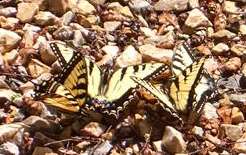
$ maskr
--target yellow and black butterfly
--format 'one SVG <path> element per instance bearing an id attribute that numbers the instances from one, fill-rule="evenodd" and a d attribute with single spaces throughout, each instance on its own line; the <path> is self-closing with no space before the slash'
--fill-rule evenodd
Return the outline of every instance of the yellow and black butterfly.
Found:
<path id="1" fill-rule="evenodd" d="M 128 104 L 132 97 L 131 93 L 132 93 L 137 85 L 131 78 L 131 76 L 135 76 L 148 81 L 169 68 L 170 67 L 166 65 L 161 63 L 147 63 L 139 65 L 125 67 L 114 71 L 109 79 L 109 81 L 105 82 L 103 80 L 103 74 L 99 67 L 93 62 L 89 59 L 83 56 L 78 52 L 62 43 L 50 43 L 51 48 L 54 52 L 58 58 L 59 63 L 64 66 L 61 73 L 52 80 L 47 82 L 50 84 L 42 84 L 47 87 L 46 92 L 41 94 L 47 94 L 45 95 L 37 95 L 40 96 L 45 96 L 44 101 L 48 104 L 66 110 L 73 112 L 80 109 L 84 107 L 88 109 L 98 111 L 112 115 L 118 116 L 119 112 L 124 109 L 127 104 Z M 39 87 L 37 90 L 40 91 Z"/>

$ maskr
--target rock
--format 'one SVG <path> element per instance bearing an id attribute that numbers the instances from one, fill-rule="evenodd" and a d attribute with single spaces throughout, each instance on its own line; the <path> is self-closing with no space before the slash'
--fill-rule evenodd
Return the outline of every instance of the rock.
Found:
<path id="1" fill-rule="evenodd" d="M 53 153 L 52 149 L 51 149 L 48 147 L 41 147 L 37 146 L 37 148 L 36 146 L 32 154 L 33 155 L 48 155 L 48 153 Z"/>
<path id="2" fill-rule="evenodd" d="M 162 147 L 162 141 L 160 140 L 158 141 L 153 141 L 153 146 L 155 150 L 155 151 L 159 152 L 163 152 Z"/>
<path id="3" fill-rule="evenodd" d="M 57 58 L 56 57 L 54 53 L 51 49 L 44 45 L 40 45 L 40 54 L 42 62 L 43 62 L 48 65 L 50 65 L 55 62 Z"/>
<path id="4" fill-rule="evenodd" d="M 243 114 L 238 107 L 233 107 L 232 110 L 232 116 L 231 114 L 232 122 L 233 124 L 237 124 L 243 122 L 244 120 L 244 115 Z"/>
<path id="5" fill-rule="evenodd" d="M 192 133 L 196 135 L 199 135 L 201 138 L 203 136 L 204 132 L 202 128 L 197 126 L 194 126 L 192 129 Z"/>
<path id="6" fill-rule="evenodd" d="M 24 2 L 30 2 L 28 3 L 32 2 L 30 3 L 35 3 L 39 6 L 39 10 L 43 10 L 42 11 L 47 9 L 48 7 L 48 1 L 50 0 L 24 0 Z"/>
<path id="7" fill-rule="evenodd" d="M 231 47 L 231 51 L 235 54 L 240 57 L 241 56 L 245 54 L 246 54 L 246 45 L 239 44 L 235 44 Z"/>
<path id="8" fill-rule="evenodd" d="M 9 155 L 7 154 L 11 155 L 9 154 L 14 155 L 19 155 L 20 153 L 18 146 L 16 144 L 9 142 L 7 142 L 1 145 L 0 146 L 0 154 L 2 154 Z"/>
<path id="9" fill-rule="evenodd" d="M 230 14 L 231 13 L 238 13 L 239 12 L 239 8 L 237 7 L 236 2 L 225 0 L 223 4 L 223 11 Z"/>
<path id="10" fill-rule="evenodd" d="M 212 26 L 212 24 L 204 14 L 200 10 L 195 8 L 196 9 L 194 9 L 190 11 L 189 10 L 189 14 L 185 22 L 185 26 L 189 29 L 192 29 L 189 31 L 191 31 L 197 28 L 202 27 L 207 27 Z"/>
<path id="11" fill-rule="evenodd" d="M 66 0 L 48 0 L 48 10 L 55 14 L 60 16 L 64 14 L 68 9 L 69 8 L 69 4 L 70 0 L 69 2 Z"/>
<path id="12" fill-rule="evenodd" d="M 93 136 L 98 137 L 102 134 L 103 134 L 106 129 L 107 128 L 103 125 L 96 122 L 91 122 L 85 126 L 81 131 L 83 134 Z"/>
<path id="13" fill-rule="evenodd" d="M 28 23 L 27 22 L 23 28 L 24 31 L 26 31 L 29 30 L 27 31 L 40 32 L 41 30 L 41 28 L 37 26 L 32 25 Z"/>
<path id="14" fill-rule="evenodd" d="M 10 31 L 0 28 L 0 49 L 2 49 L 4 51 L 8 51 L 14 48 L 15 48 L 15 47 L 19 42 L 21 39 L 21 37 L 16 33 L 12 31 Z"/>
<path id="15" fill-rule="evenodd" d="M 106 21 L 108 22 L 104 22 L 104 26 L 105 30 L 109 32 L 114 31 L 121 26 L 121 22 L 117 21 Z"/>
<path id="16" fill-rule="evenodd" d="M 111 56 L 112 57 L 116 57 L 118 54 L 120 50 L 118 46 L 109 45 L 105 45 L 107 46 L 102 47 L 102 51 Z"/>
<path id="17" fill-rule="evenodd" d="M 17 11 L 18 9 L 16 16 L 19 20 L 20 18 L 20 21 L 24 23 L 31 22 L 34 17 L 34 15 L 38 12 L 39 8 L 39 6 L 35 3 L 19 3 L 17 6 Z"/>
<path id="18" fill-rule="evenodd" d="M 210 119 L 215 118 L 215 119 L 219 117 L 218 116 L 216 107 L 212 106 L 214 105 L 210 103 L 206 103 L 204 107 L 203 114 L 203 115 L 206 119 Z"/>
<path id="19" fill-rule="evenodd" d="M 89 0 L 92 4 L 101 5 L 102 5 L 107 1 L 105 0 Z"/>
<path id="20" fill-rule="evenodd" d="M 9 64 L 13 64 L 15 60 L 16 60 L 19 55 L 17 50 L 15 49 L 11 50 L 11 51 L 4 54 L 4 57 L 5 61 L 9 62 L 7 63 Z"/>
<path id="21" fill-rule="evenodd" d="M 245 132 L 244 134 L 241 138 L 236 141 L 233 147 L 233 151 L 234 150 L 239 153 L 239 152 L 242 153 L 246 153 L 246 137 Z"/>
<path id="22" fill-rule="evenodd" d="M 96 148 L 90 151 L 88 151 L 88 154 L 92 154 L 99 155 L 108 154 L 113 147 L 111 143 L 109 141 L 106 141 L 102 142 L 103 143 L 97 145 Z"/>
<path id="23" fill-rule="evenodd" d="M 121 67 L 125 67 L 130 65 L 134 65 L 141 64 L 142 62 L 142 57 L 140 53 L 138 53 L 138 51 L 131 45 L 130 45 L 125 48 L 125 49 L 117 59 L 116 62 L 117 65 Z"/>
<path id="24" fill-rule="evenodd" d="M 200 6 L 199 1 L 200 0 L 189 0 L 189 4 L 190 8 L 195 9 L 193 8 L 198 8 Z"/>
<path id="25" fill-rule="evenodd" d="M 240 25 L 239 32 L 240 30 L 241 35 L 246 36 L 246 24 L 241 24 L 243 25 Z"/>
<path id="26" fill-rule="evenodd" d="M 140 45 L 139 50 L 143 57 L 143 59 L 148 60 L 153 60 L 161 62 L 169 60 L 173 59 L 172 58 L 174 53 L 173 50 L 165 49 L 158 48 L 150 44 L 146 44 L 141 46 Z"/>
<path id="27" fill-rule="evenodd" d="M 219 55 L 223 54 L 228 51 L 230 50 L 228 49 L 230 49 L 228 45 L 224 43 L 220 43 L 216 45 L 212 48 L 212 52 L 217 55 Z"/>
<path id="28" fill-rule="evenodd" d="M 65 25 L 69 25 L 71 23 L 75 16 L 75 13 L 71 12 L 73 11 L 69 11 L 65 13 L 62 17 L 62 24 Z"/>
<path id="29" fill-rule="evenodd" d="M 156 36 L 156 32 L 153 30 L 147 27 L 140 27 L 141 32 L 147 37 L 155 37 Z"/>
<path id="30" fill-rule="evenodd" d="M 243 134 L 242 127 L 236 125 L 226 124 L 221 124 L 220 130 L 220 134 L 223 138 L 224 137 L 226 136 L 229 140 L 234 141 L 236 141 L 241 138 Z"/>
<path id="31" fill-rule="evenodd" d="M 6 18 L 2 16 L 0 16 L 0 27 L 4 28 L 5 29 L 11 29 L 9 30 L 16 28 L 20 22 L 19 19 L 11 17 Z"/>
<path id="32" fill-rule="evenodd" d="M 236 35 L 236 34 L 229 31 L 225 29 L 221 30 L 220 30 L 212 34 L 211 37 L 215 38 L 216 39 L 223 39 L 221 38 L 231 39 L 237 36 Z"/>
<path id="33" fill-rule="evenodd" d="M 65 40 L 69 40 L 73 39 L 74 32 L 71 27 L 65 26 L 58 28 L 53 34 L 55 39 L 64 41 Z"/>
<path id="34" fill-rule="evenodd" d="M 174 46 L 175 40 L 175 35 L 174 31 L 170 31 L 164 35 L 157 35 L 147 38 L 144 40 L 144 44 L 151 44 L 156 45 L 156 44 L 161 47 L 163 43 L 164 44 L 171 44 L 169 45 Z"/>
<path id="35" fill-rule="evenodd" d="M 81 0 L 77 1 L 75 4 L 71 4 L 70 7 L 73 12 L 74 12 L 80 13 L 84 15 L 93 14 L 95 11 L 96 13 L 96 11 L 95 7 L 86 0 Z"/>
<path id="36" fill-rule="evenodd" d="M 129 2 L 129 6 L 136 11 L 139 12 L 142 10 L 143 10 L 147 9 L 151 7 L 150 3 L 145 0 L 133 0 Z"/>
<path id="37" fill-rule="evenodd" d="M 0 16 L 11 17 L 15 16 L 17 12 L 16 8 L 14 7 L 3 7 L 5 8 L 1 8 L 0 11 Z"/>
<path id="38" fill-rule="evenodd" d="M 154 5 L 154 9 L 157 11 L 183 11 L 187 9 L 188 5 L 188 0 L 178 0 L 168 1 L 164 0 L 160 0 Z"/>
<path id="39" fill-rule="evenodd" d="M 28 68 L 29 71 L 31 76 L 35 78 L 36 77 L 40 76 L 41 74 L 46 73 L 50 71 L 50 67 L 48 66 L 47 66 L 38 60 L 36 59 L 31 59 L 30 63 L 29 63 L 27 68 Z"/>
<path id="40" fill-rule="evenodd" d="M 242 64 L 241 63 L 241 59 L 237 57 L 232 57 L 234 58 L 230 58 L 229 61 L 228 61 L 225 63 L 223 68 L 224 68 L 226 72 L 230 72 L 234 73 L 238 71 L 240 68 Z"/>
<path id="41" fill-rule="evenodd" d="M 35 35 L 37 35 L 35 32 L 27 30 L 27 31 L 24 32 L 24 36 L 23 37 L 22 42 L 25 48 L 32 48 L 34 44 L 35 39 Z"/>
<path id="42" fill-rule="evenodd" d="M 45 11 L 39 11 L 37 15 L 34 16 L 35 23 L 38 25 L 45 26 L 49 25 L 53 25 L 57 19 L 57 17 L 53 14 L 51 12 Z"/>
<path id="43" fill-rule="evenodd" d="M 119 7 L 117 10 L 116 8 L 116 11 L 124 16 L 132 18 L 134 18 L 134 17 L 129 7 L 127 6 L 123 7 Z"/>
<path id="44" fill-rule="evenodd" d="M 213 136 L 209 134 L 205 134 L 205 137 L 210 141 L 216 144 L 220 145 L 221 144 L 221 140 L 216 137 Z"/>
<path id="45" fill-rule="evenodd" d="M 186 151 L 186 147 L 187 147 L 185 142 L 183 138 L 181 133 L 172 127 L 170 126 L 166 126 L 165 129 L 162 140 L 162 142 L 164 146 L 169 152 L 174 154 L 177 153 L 184 153 Z"/>
<path id="46" fill-rule="evenodd" d="M 80 30 L 75 30 L 74 33 L 73 45 L 76 47 L 80 47 L 86 42 Z"/>

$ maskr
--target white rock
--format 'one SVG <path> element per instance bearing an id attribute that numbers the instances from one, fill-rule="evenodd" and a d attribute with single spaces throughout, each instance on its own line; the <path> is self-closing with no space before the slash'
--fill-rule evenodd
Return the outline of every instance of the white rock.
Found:
<path id="1" fill-rule="evenodd" d="M 230 49 L 228 45 L 224 43 L 220 43 L 216 45 L 212 48 L 212 51 L 217 54 L 219 54 L 229 51 L 229 49 Z"/>
<path id="2" fill-rule="evenodd" d="M 199 0 L 189 0 L 189 4 L 190 8 L 195 9 L 193 8 L 197 8 L 201 5 L 199 5 Z"/>
<path id="3" fill-rule="evenodd" d="M 108 22 L 104 22 L 104 26 L 105 30 L 109 32 L 114 31 L 121 25 L 121 22 L 117 21 L 106 21 Z"/>
<path id="4" fill-rule="evenodd" d="M 37 15 L 34 16 L 35 22 L 37 24 L 42 26 L 49 25 L 53 25 L 57 19 L 57 17 L 53 14 L 51 12 L 45 11 L 39 11 Z"/>
<path id="5" fill-rule="evenodd" d="M 4 7 L 6 8 L 1 8 L 0 11 L 0 15 L 3 16 L 7 17 L 14 16 L 16 15 L 17 11 L 15 7 Z"/>
<path id="6" fill-rule="evenodd" d="M 195 126 L 194 127 L 192 130 L 192 132 L 196 135 L 198 135 L 202 137 L 204 133 L 203 129 L 201 127 Z"/>
<path id="7" fill-rule="evenodd" d="M 204 117 L 207 119 L 218 118 L 217 110 L 216 107 L 212 106 L 214 105 L 210 103 L 206 103 L 204 107 L 203 114 L 204 112 Z"/>
<path id="8" fill-rule="evenodd" d="M 105 45 L 107 46 L 102 47 L 102 51 L 103 51 L 107 54 L 112 56 L 110 57 L 116 57 L 118 55 L 119 51 L 120 50 L 118 46 L 109 45 Z"/>
<path id="9" fill-rule="evenodd" d="M 96 11 L 95 7 L 86 0 L 78 0 L 76 3 L 71 6 L 70 6 L 73 12 L 77 12 L 85 15 L 92 14 Z"/>
<path id="10" fill-rule="evenodd" d="M 190 11 L 189 10 L 189 15 L 185 22 L 185 26 L 186 26 L 193 29 L 199 27 L 206 26 L 204 27 L 212 26 L 212 24 L 204 14 L 200 10 L 195 8 L 196 9 L 194 9 Z"/>
<path id="11" fill-rule="evenodd" d="M 239 12 L 239 8 L 236 6 L 236 2 L 225 0 L 223 4 L 223 11 L 225 11 L 227 13 L 235 13 Z"/>
<path id="12" fill-rule="evenodd" d="M 8 154 L 15 155 L 19 155 L 20 153 L 18 146 L 16 144 L 9 142 L 7 142 L 1 145 L 0 146 L 0 154 Z"/>
<path id="13" fill-rule="evenodd" d="M 186 149 L 186 147 L 187 147 L 185 142 L 183 138 L 181 133 L 172 127 L 170 126 L 166 126 L 165 130 L 163 135 L 162 142 L 164 146 L 169 152 L 174 154 L 177 153 L 185 153 Z"/>
<path id="14" fill-rule="evenodd" d="M 52 149 L 51 149 L 48 147 L 41 147 L 37 146 L 37 148 L 36 146 L 32 154 L 33 155 L 41 155 L 44 154 L 42 155 L 48 154 L 52 154 L 53 153 Z"/>
<path id="15" fill-rule="evenodd" d="M 222 135 L 226 136 L 229 140 L 236 141 L 241 138 L 243 134 L 242 127 L 237 125 L 227 124 L 221 124 L 220 130 Z"/>
<path id="16" fill-rule="evenodd" d="M 18 10 L 16 16 L 19 20 L 20 18 L 20 21 L 24 22 L 28 22 L 32 21 L 32 20 L 34 16 L 38 11 L 39 7 L 38 4 L 34 3 L 19 3 L 17 6 L 18 9 L 16 10 Z"/>
<path id="17" fill-rule="evenodd" d="M 240 33 L 244 36 L 246 36 L 246 24 L 241 24 L 239 29 Z"/>
<path id="18" fill-rule="evenodd" d="M 186 10 L 188 6 L 188 0 L 174 0 L 170 1 L 164 0 L 160 0 L 154 5 L 154 9 L 158 11 L 169 11 L 173 10 L 180 11 Z"/>
<path id="19" fill-rule="evenodd" d="M 75 14 L 71 11 L 69 11 L 65 13 L 62 17 L 62 23 L 63 25 L 67 25 L 72 22 L 73 18 L 75 17 Z"/>
<path id="20" fill-rule="evenodd" d="M 0 28 L 0 49 L 2 48 L 6 51 L 8 51 L 12 49 L 18 44 L 21 39 L 21 37 L 16 33 L 12 31 L 7 30 Z"/>
<path id="21" fill-rule="evenodd" d="M 150 7 L 150 3 L 145 0 L 132 0 L 131 2 L 130 0 L 129 6 L 136 11 L 140 11 L 144 9 L 146 9 Z"/>
<path id="22" fill-rule="evenodd" d="M 141 32 L 143 32 L 146 37 L 155 37 L 156 36 L 156 32 L 153 30 L 147 27 L 140 27 Z"/>
<path id="23" fill-rule="evenodd" d="M 132 45 L 128 45 L 130 46 L 127 46 L 120 56 L 117 58 L 116 63 L 117 65 L 121 67 L 125 67 L 130 65 L 134 65 L 141 64 L 142 62 L 142 57 L 140 53 L 138 53 L 138 52 Z"/>
<path id="24" fill-rule="evenodd" d="M 18 56 L 19 54 L 17 50 L 15 49 L 11 50 L 11 51 L 4 54 L 4 57 L 5 61 L 6 61 L 10 64 L 14 63 L 14 62 Z"/>

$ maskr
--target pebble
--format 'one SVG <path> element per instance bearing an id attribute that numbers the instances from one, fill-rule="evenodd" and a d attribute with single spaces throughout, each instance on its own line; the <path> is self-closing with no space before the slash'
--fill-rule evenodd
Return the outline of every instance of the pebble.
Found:
<path id="1" fill-rule="evenodd" d="M 65 26 L 58 28 L 53 34 L 53 35 L 55 39 L 64 41 L 65 40 L 69 40 L 73 39 L 74 33 L 74 32 L 71 27 Z"/>
<path id="2" fill-rule="evenodd" d="M 217 55 L 219 55 L 223 54 L 228 51 L 230 50 L 228 49 L 230 49 L 228 45 L 224 43 L 220 43 L 216 45 L 212 48 L 212 52 Z"/>
<path id="3" fill-rule="evenodd" d="M 239 30 L 241 34 L 241 35 L 246 36 L 246 24 L 241 24 Z"/>
<path id="4" fill-rule="evenodd" d="M 242 55 L 246 54 L 246 45 L 239 44 L 235 44 L 231 47 L 231 51 L 238 56 L 242 56 Z"/>
<path id="5" fill-rule="evenodd" d="M 0 145 L 0 154 L 9 155 L 7 154 L 11 155 L 9 154 L 14 155 L 19 155 L 20 153 L 20 151 L 17 145 L 13 143 L 9 142 L 7 142 Z"/>
<path id="6" fill-rule="evenodd" d="M 9 51 L 14 48 L 15 48 L 16 45 L 20 42 L 21 38 L 18 34 L 12 31 L 11 31 L 4 29 L 0 28 L 0 49 L 3 49 L 5 51 Z"/>
<path id="7" fill-rule="evenodd" d="M 49 0 L 24 0 L 24 2 L 30 2 L 28 3 L 32 2 L 30 3 L 35 3 L 39 6 L 39 10 L 43 11 L 47 9 L 48 7 Z"/>
<path id="8" fill-rule="evenodd" d="M 17 12 L 17 9 L 14 7 L 3 7 L 5 8 L 1 8 L 0 11 L 0 16 L 11 17 L 15 16 Z"/>
<path id="9" fill-rule="evenodd" d="M 237 6 L 236 2 L 225 0 L 222 6 L 223 6 L 223 11 L 230 14 L 233 13 L 238 13 L 239 12 L 239 8 Z"/>
<path id="10" fill-rule="evenodd" d="M 26 32 L 25 30 L 22 41 L 24 47 L 27 48 L 32 48 L 34 44 L 35 38 L 36 34 L 37 36 L 36 32 L 31 31 L 27 30 Z"/>
<path id="11" fill-rule="evenodd" d="M 132 45 L 130 45 L 125 48 L 125 49 L 121 54 L 116 60 L 116 65 L 120 67 L 126 67 L 130 65 L 134 65 L 141 64 L 142 62 L 142 55 L 139 53 L 138 52 Z"/>
<path id="12" fill-rule="evenodd" d="M 22 3 L 24 2 L 20 3 L 17 6 L 17 11 L 18 9 L 16 16 L 19 20 L 20 18 L 20 21 L 24 23 L 31 22 L 35 15 L 38 11 L 39 7 L 36 3 Z"/>
<path id="13" fill-rule="evenodd" d="M 192 28 L 190 29 L 193 30 L 196 28 L 203 27 L 207 27 L 212 26 L 212 24 L 204 14 L 200 10 L 195 8 L 196 9 L 194 9 L 190 11 L 188 16 L 185 22 L 185 26 L 188 28 Z"/>
<path id="14" fill-rule="evenodd" d="M 107 45 L 102 47 L 102 51 L 114 58 L 115 57 L 118 55 L 120 50 L 118 46 L 111 45 Z"/>
<path id="15" fill-rule="evenodd" d="M 5 29 L 12 29 L 16 27 L 18 27 L 16 26 L 20 23 L 19 19 L 11 17 L 6 18 L 2 16 L 0 18 L 0 26 Z"/>
<path id="16" fill-rule="evenodd" d="M 4 58 L 6 62 L 7 61 L 9 64 L 13 64 L 19 55 L 18 51 L 15 49 L 11 50 L 11 51 L 4 54 Z"/>
<path id="17" fill-rule="evenodd" d="M 136 11 L 139 12 L 142 10 L 144 10 L 150 8 L 151 6 L 149 2 L 145 0 L 133 0 L 129 2 L 129 6 Z"/>
<path id="18" fill-rule="evenodd" d="M 73 5 L 72 9 L 71 7 L 72 11 L 83 14 L 84 15 L 93 14 L 95 11 L 96 13 L 96 11 L 95 7 L 86 0 L 78 0 L 75 5 L 74 7 Z"/>
<path id="19" fill-rule="evenodd" d="M 41 28 L 37 26 L 29 24 L 30 23 L 26 23 L 23 28 L 24 32 L 25 31 L 29 30 L 27 31 L 40 32 L 41 30 Z"/>
<path id="20" fill-rule="evenodd" d="M 67 12 L 63 15 L 61 19 L 62 19 L 62 25 L 69 25 L 71 23 L 75 16 L 75 13 L 71 12 L 73 11 L 69 11 Z"/>
<path id="21" fill-rule="evenodd" d="M 200 6 L 199 1 L 200 0 L 189 0 L 189 4 L 190 8 L 195 9 L 193 8 L 198 8 Z"/>
<path id="22" fill-rule="evenodd" d="M 230 58 L 224 65 L 224 68 L 226 72 L 231 72 L 236 73 L 240 68 L 242 64 L 241 63 L 241 59 L 237 57 L 232 57 L 234 58 Z"/>
<path id="23" fill-rule="evenodd" d="M 32 155 L 48 155 L 49 153 L 53 153 L 52 149 L 51 149 L 48 147 L 42 147 L 36 146 L 38 147 L 35 147 L 33 152 Z"/>
<path id="24" fill-rule="evenodd" d="M 157 11 L 183 11 L 187 9 L 188 5 L 188 0 L 175 0 L 169 1 L 163 0 L 159 0 L 158 2 L 154 4 L 154 9 Z"/>
<path id="25" fill-rule="evenodd" d="M 29 63 L 27 68 L 28 68 L 29 71 L 31 76 L 35 78 L 36 77 L 37 77 L 44 73 L 50 72 L 51 68 L 48 66 L 39 61 L 40 60 L 35 59 L 31 59 Z"/>
<path id="26" fill-rule="evenodd" d="M 218 118 L 217 110 L 215 106 L 212 105 L 214 104 L 212 104 L 208 102 L 208 103 L 205 104 L 203 112 L 203 116 L 207 119 L 209 119 L 216 118 L 214 119 Z"/>
<path id="27" fill-rule="evenodd" d="M 147 27 L 140 27 L 141 32 L 147 37 L 155 37 L 156 35 L 156 31 L 151 29 Z"/>
<path id="28" fill-rule="evenodd" d="M 40 50 L 39 50 L 41 58 L 41 59 L 45 64 L 49 66 L 55 62 L 57 58 L 56 57 L 53 51 L 45 45 L 40 45 Z"/>
<path id="29" fill-rule="evenodd" d="M 114 31 L 121 26 L 121 22 L 117 21 L 106 21 L 108 22 L 104 22 L 104 27 L 106 31 L 110 32 Z"/>
<path id="30" fill-rule="evenodd" d="M 92 4 L 103 5 L 106 1 L 107 0 L 89 0 Z"/>
<path id="31" fill-rule="evenodd" d="M 160 152 L 164 151 L 162 149 L 162 141 L 160 140 L 157 141 L 153 141 L 153 146 L 155 150 L 155 151 Z"/>
<path id="32" fill-rule="evenodd" d="M 103 134 L 106 129 L 107 128 L 103 125 L 96 122 L 90 122 L 89 124 L 85 125 L 85 126 L 81 131 L 83 134 L 92 136 L 97 137 L 98 137 L 102 134 Z"/>
<path id="33" fill-rule="evenodd" d="M 73 41 L 72 41 L 74 46 L 76 47 L 80 47 L 86 42 L 83 36 L 83 35 L 80 30 L 75 30 L 74 32 L 74 36 Z"/>
<path id="34" fill-rule="evenodd" d="M 237 124 L 243 122 L 244 120 L 244 115 L 243 114 L 238 107 L 233 107 L 232 110 L 232 116 L 231 114 L 232 122 L 233 124 Z"/>
<path id="35" fill-rule="evenodd" d="M 221 124 L 220 130 L 220 134 L 223 138 L 224 137 L 226 136 L 229 140 L 234 141 L 236 141 L 241 138 L 243 134 L 242 127 L 241 127 L 237 125 L 225 124 Z"/>
<path id="36" fill-rule="evenodd" d="M 45 11 L 39 11 L 37 15 L 34 16 L 35 23 L 38 25 L 42 26 L 53 25 L 57 19 L 57 17 L 53 14 L 51 12 Z"/>
<path id="37" fill-rule="evenodd" d="M 168 43 L 173 45 L 174 46 L 175 39 L 175 35 L 174 30 L 173 32 L 172 30 L 168 32 L 164 35 L 158 35 L 152 36 L 148 38 L 147 37 L 144 41 L 144 44 L 148 44 L 159 45 Z"/>
<path id="38" fill-rule="evenodd" d="M 211 37 L 215 38 L 216 39 L 223 39 L 221 38 L 231 39 L 237 36 L 236 35 L 236 34 L 229 31 L 225 29 L 221 30 L 220 30 L 212 34 Z"/>
<path id="39" fill-rule="evenodd" d="M 204 132 L 203 128 L 202 128 L 198 126 L 194 126 L 192 129 L 192 133 L 196 135 L 199 135 L 201 138 L 203 136 Z"/>
<path id="40" fill-rule="evenodd" d="M 181 133 L 172 127 L 170 126 L 166 126 L 165 129 L 162 140 L 162 142 L 164 146 L 169 152 L 174 154 L 177 153 L 185 153 L 186 149 L 186 147 L 187 147 L 185 142 L 183 138 Z"/>
<path id="41" fill-rule="evenodd" d="M 171 60 L 173 56 L 174 52 L 173 50 L 158 48 L 153 45 L 149 44 L 146 44 L 141 46 L 140 45 L 139 50 L 143 57 L 143 59 L 148 60 L 153 60 L 161 62 L 169 60 Z"/>
<path id="42" fill-rule="evenodd" d="M 29 128 L 29 127 L 22 123 L 13 123 L 11 124 L 5 124 L 0 126 L 0 142 L 3 143 L 9 140 L 11 140 L 11 141 L 16 143 L 21 142 L 22 142 L 23 134 L 24 130 L 28 130 Z M 22 137 L 19 137 L 20 136 Z"/>
<path id="43" fill-rule="evenodd" d="M 109 141 L 105 141 L 100 144 L 98 144 L 96 148 L 92 150 L 92 152 L 88 154 L 92 154 L 99 155 L 108 154 L 113 147 L 111 143 Z"/>
<path id="44" fill-rule="evenodd" d="M 234 150 L 239 153 L 240 152 L 241 153 L 246 153 L 246 137 L 245 132 L 244 134 L 241 138 L 237 140 L 233 147 L 233 151 Z M 241 154 L 243 155 L 245 154 Z"/>

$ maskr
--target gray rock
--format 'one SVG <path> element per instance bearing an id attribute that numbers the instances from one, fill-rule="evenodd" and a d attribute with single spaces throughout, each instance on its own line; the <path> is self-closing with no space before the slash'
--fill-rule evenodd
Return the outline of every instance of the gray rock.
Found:
<path id="1" fill-rule="evenodd" d="M 221 30 L 220 30 L 212 34 L 211 37 L 218 39 L 224 38 L 231 39 L 237 36 L 236 35 L 236 34 L 229 31 L 225 29 Z"/>
<path id="2" fill-rule="evenodd" d="M 76 47 L 80 47 L 86 42 L 80 30 L 75 30 L 74 33 L 74 37 L 73 41 L 72 41 L 74 46 Z"/>
<path id="3" fill-rule="evenodd" d="M 32 20 L 37 12 L 38 12 L 39 7 L 38 4 L 34 3 L 19 3 L 17 6 L 17 11 L 18 9 L 16 16 L 19 20 L 20 18 L 20 21 L 25 23 L 28 22 L 32 21 Z"/>
<path id="4" fill-rule="evenodd" d="M 1 8 L 0 10 L 0 14 L 1 16 L 10 17 L 15 16 L 17 12 L 16 8 L 12 7 L 4 7 L 6 8 Z"/>
<path id="5" fill-rule="evenodd" d="M 241 138 L 243 134 L 242 127 L 237 125 L 225 124 L 221 124 L 220 130 L 220 134 L 224 137 L 226 136 L 229 140 L 234 141 L 236 141 Z"/>
<path id="6" fill-rule="evenodd" d="M 228 49 L 230 49 L 228 45 L 224 43 L 220 43 L 216 45 L 212 48 L 212 50 L 213 52 L 218 55 L 222 54 L 228 51 L 230 50 Z"/>
<path id="7" fill-rule="evenodd" d="M 162 142 L 164 146 L 169 152 L 174 154 L 177 153 L 185 153 L 186 149 L 186 147 L 187 147 L 185 142 L 183 138 L 181 133 L 172 127 L 170 126 L 166 126 L 165 130 L 163 135 Z"/>
<path id="8" fill-rule="evenodd" d="M 20 153 L 18 146 L 16 144 L 9 142 L 7 142 L 1 145 L 0 146 L 0 154 L 5 154 L 5 155 L 9 154 L 14 155 L 19 155 Z"/>
<path id="9" fill-rule="evenodd" d="M 210 103 L 206 103 L 204 107 L 203 113 L 205 114 L 203 116 L 207 119 L 218 118 L 217 110 L 215 106 L 214 106 Z"/>
<path id="10" fill-rule="evenodd" d="M 34 16 L 35 23 L 42 26 L 53 25 L 57 19 L 57 17 L 53 14 L 51 12 L 45 11 L 39 11 L 37 15 Z"/>
<path id="11" fill-rule="evenodd" d="M 234 150 L 237 152 L 243 153 L 240 155 L 244 155 L 246 152 L 246 141 L 245 134 L 244 136 L 237 140 L 233 147 L 233 151 Z"/>
<path id="12" fill-rule="evenodd" d="M 65 13 L 62 17 L 62 24 L 65 25 L 69 25 L 72 21 L 75 16 L 75 14 L 71 11 L 69 11 Z"/>
<path id="13" fill-rule="evenodd" d="M 170 1 L 164 0 L 160 0 L 154 5 L 154 9 L 158 11 L 172 11 L 170 10 L 179 11 L 183 11 L 187 9 L 188 5 L 188 0 L 174 0 Z"/>
<path id="14" fill-rule="evenodd" d="M 125 48 L 125 49 L 117 59 L 116 62 L 117 65 L 121 67 L 125 67 L 130 65 L 134 65 L 141 64 L 142 62 L 142 57 L 140 53 L 138 53 L 138 51 L 131 45 L 130 45 Z"/>
<path id="15" fill-rule="evenodd" d="M 18 44 L 21 39 L 21 37 L 16 33 L 12 31 L 7 30 L 0 28 L 0 50 L 1 48 L 5 51 L 8 51 L 12 49 Z"/>
<path id="16" fill-rule="evenodd" d="M 106 21 L 108 22 L 104 22 L 104 26 L 105 30 L 109 32 L 114 31 L 119 27 L 120 27 L 121 23 L 122 22 L 116 21 Z"/>
<path id="17" fill-rule="evenodd" d="M 138 11 L 140 11 L 151 7 L 150 3 L 145 0 L 133 0 L 129 2 L 129 6 L 136 11 L 140 12 Z"/>
<path id="18" fill-rule="evenodd" d="M 204 14 L 200 10 L 195 8 L 196 9 L 194 9 L 190 11 L 189 12 L 188 18 L 186 19 L 185 24 L 186 27 L 194 29 L 200 27 L 205 27 L 212 26 L 212 24 Z"/>

